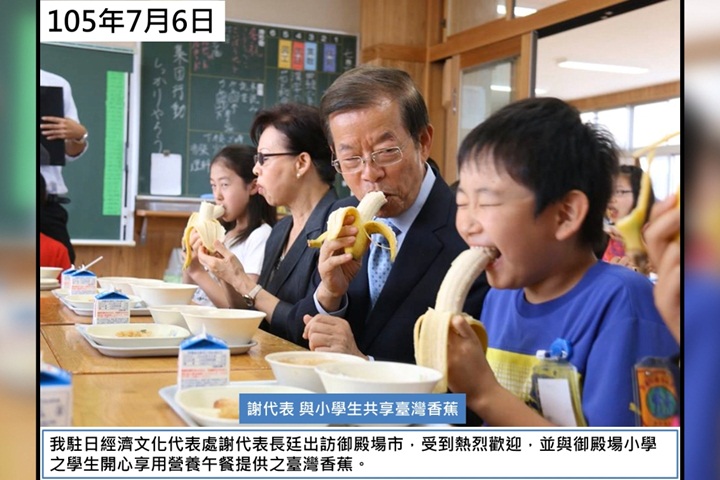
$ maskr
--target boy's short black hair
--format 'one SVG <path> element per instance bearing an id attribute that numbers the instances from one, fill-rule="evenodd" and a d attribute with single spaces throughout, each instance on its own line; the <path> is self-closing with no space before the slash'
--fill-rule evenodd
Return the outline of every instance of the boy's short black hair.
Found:
<path id="1" fill-rule="evenodd" d="M 604 239 L 603 218 L 613 190 L 613 179 L 618 171 L 618 149 L 611 135 L 607 132 L 591 124 L 583 124 L 577 109 L 557 98 L 531 98 L 507 105 L 472 130 L 463 141 L 458 152 L 458 169 L 472 162 L 478 163 L 482 157 L 491 159 L 498 170 L 505 171 L 516 181 L 534 192 L 536 205 L 535 214 L 539 215 L 546 207 L 558 201 L 571 190 L 578 190 L 584 193 L 589 201 L 589 209 L 580 231 L 580 241 L 593 247 Z"/>

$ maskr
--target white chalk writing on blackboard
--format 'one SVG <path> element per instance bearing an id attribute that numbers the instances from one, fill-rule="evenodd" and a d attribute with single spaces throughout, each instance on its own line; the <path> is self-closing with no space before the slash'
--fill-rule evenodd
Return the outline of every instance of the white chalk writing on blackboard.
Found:
<path id="1" fill-rule="evenodd" d="M 153 64 L 153 73 L 152 84 L 154 88 L 152 95 L 156 101 L 150 117 L 154 118 L 153 131 L 155 135 L 153 143 L 157 148 L 157 152 L 162 152 L 163 150 L 161 118 L 165 115 L 162 106 L 162 86 L 167 84 L 167 80 L 165 78 L 166 70 L 163 64 L 159 58 L 155 57 Z"/>
<path id="2" fill-rule="evenodd" d="M 240 134 L 229 134 L 219 132 L 215 133 L 206 133 L 201 135 L 199 139 L 190 143 L 190 151 L 191 159 L 189 169 L 191 173 L 198 172 L 209 173 L 209 168 L 212 158 L 216 153 L 229 144 L 241 144 L 244 140 L 244 135 Z"/>
<path id="3" fill-rule="evenodd" d="M 251 113 L 257 112 L 262 105 L 257 93 L 257 87 L 254 81 L 250 85 L 249 82 L 232 80 L 220 79 L 218 82 L 218 87 L 215 96 L 214 110 L 216 119 L 223 121 L 223 131 L 230 133 L 237 130 L 236 123 L 234 119 L 239 112 L 241 104 L 247 105 L 247 111 Z"/>
<path id="4" fill-rule="evenodd" d="M 173 102 L 171 106 L 173 120 L 185 118 L 186 106 L 184 96 L 184 84 L 186 73 L 186 65 L 188 62 L 187 53 L 183 48 L 183 44 L 176 44 L 174 47 L 173 59 L 175 83 L 172 88 Z"/>

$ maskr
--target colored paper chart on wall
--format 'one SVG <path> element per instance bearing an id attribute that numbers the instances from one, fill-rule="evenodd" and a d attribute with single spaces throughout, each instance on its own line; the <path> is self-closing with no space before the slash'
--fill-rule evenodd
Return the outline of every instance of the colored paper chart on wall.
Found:
<path id="1" fill-rule="evenodd" d="M 356 66 L 358 41 L 357 36 L 284 27 L 232 22 L 226 22 L 226 42 L 166 43 L 143 43 L 141 49 L 141 69 L 142 96 L 141 100 L 139 194 L 150 193 L 151 155 L 165 150 L 182 156 L 182 196 L 199 196 L 209 192 L 209 165 L 216 152 L 230 143 L 251 144 L 249 129 L 256 112 L 279 103 L 294 102 L 318 105 L 323 94 L 330 84 L 345 71 Z M 336 182 L 341 195 L 348 195 L 348 190 Z"/>

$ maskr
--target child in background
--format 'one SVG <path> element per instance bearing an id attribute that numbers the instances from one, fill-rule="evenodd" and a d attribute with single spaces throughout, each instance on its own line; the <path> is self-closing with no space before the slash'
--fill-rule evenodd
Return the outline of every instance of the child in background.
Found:
<path id="1" fill-rule="evenodd" d="M 682 366 L 684 381 L 683 407 L 684 449 L 684 477 L 690 479 L 719 479 L 720 474 L 720 322 L 718 315 L 720 308 L 720 188 L 720 150 L 717 137 L 713 140 L 693 112 L 686 108 L 683 136 L 684 150 L 683 160 L 685 184 L 684 204 L 685 228 L 682 239 L 685 256 L 684 285 L 684 354 Z M 681 246 L 678 240 L 681 224 L 681 212 L 676 203 L 678 197 L 672 196 L 653 207 L 650 221 L 644 235 L 650 259 L 657 268 L 658 279 L 655 288 L 655 300 L 659 310 L 679 343 L 681 335 Z"/>
<path id="2" fill-rule="evenodd" d="M 467 323 L 459 316 L 453 319 L 448 348 L 449 387 L 453 392 L 466 392 L 467 405 L 490 426 L 550 425 L 544 414 L 559 407 L 533 397 L 533 368 L 542 362 L 536 355 L 558 341 L 565 359 L 578 370 L 582 390 L 577 401 L 567 392 L 578 425 L 635 426 L 635 414 L 629 409 L 633 399 L 632 367 L 645 356 L 670 357 L 679 350 L 654 305 L 650 280 L 625 267 L 599 262 L 592 251 L 603 238 L 603 219 L 613 188 L 613 177 L 618 167 L 617 150 L 610 136 L 582 122 L 577 110 L 556 98 L 527 99 L 504 107 L 467 135 L 459 150 L 458 230 L 469 245 L 495 247 L 501 255 L 485 269 L 491 288 L 484 302 L 481 319 L 487 329 L 489 346 L 486 359 L 480 344 Z"/>
<path id="3" fill-rule="evenodd" d="M 605 227 L 609 236 L 608 245 L 603 256 L 604 261 L 630 266 L 625 250 L 622 238 L 614 227 L 618 220 L 626 216 L 636 207 L 640 191 L 640 187 L 643 171 L 640 167 L 632 165 L 621 165 L 615 181 L 615 185 L 607 211 L 607 216 L 612 225 Z M 648 213 L 655 200 L 655 196 L 651 189 L 648 205 Z"/>
<path id="4" fill-rule="evenodd" d="M 276 221 L 276 212 L 258 192 L 256 177 L 253 173 L 255 148 L 247 145 L 231 145 L 222 149 L 213 159 L 210 166 L 210 182 L 216 204 L 223 206 L 225 212 L 220 221 L 226 229 L 224 244 L 241 262 L 246 272 L 256 280 L 260 273 L 264 258 L 265 244 Z M 195 284 L 199 286 L 193 301 L 202 305 L 214 305 L 220 308 L 229 308 L 232 303 L 227 294 L 227 289 L 201 265 L 198 259 L 197 251 L 203 247 L 198 232 L 192 231 L 190 241 L 194 253 L 191 263 L 183 273 L 183 282 Z"/>

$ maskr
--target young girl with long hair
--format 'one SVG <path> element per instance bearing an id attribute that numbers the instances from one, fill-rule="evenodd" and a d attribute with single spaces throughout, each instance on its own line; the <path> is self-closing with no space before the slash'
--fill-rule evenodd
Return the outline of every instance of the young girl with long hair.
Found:
<path id="1" fill-rule="evenodd" d="M 229 145 L 216 154 L 210 165 L 210 182 L 216 205 L 222 205 L 225 212 L 219 220 L 226 230 L 224 244 L 239 260 L 248 274 L 257 280 L 263 264 L 265 244 L 276 221 L 276 209 L 268 204 L 262 195 L 258 195 L 257 177 L 253 174 L 255 148 L 247 145 Z M 188 268 L 183 273 L 183 282 L 200 286 L 193 300 L 195 303 L 226 308 L 230 307 L 231 302 L 226 294 L 226 290 L 217 278 L 209 273 L 199 262 L 197 252 L 202 246 L 198 233 L 193 231 L 190 238 L 194 256 Z"/>

